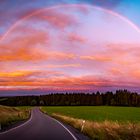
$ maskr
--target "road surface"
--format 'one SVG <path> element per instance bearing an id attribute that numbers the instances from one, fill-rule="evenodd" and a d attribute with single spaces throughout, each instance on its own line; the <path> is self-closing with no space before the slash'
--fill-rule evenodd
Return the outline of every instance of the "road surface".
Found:
<path id="1" fill-rule="evenodd" d="M 43 113 L 38 109 L 40 108 L 34 108 L 31 112 L 31 116 L 29 120 L 22 124 L 7 131 L 0 133 L 0 140 L 79 140 L 73 133 L 74 131 L 72 132 L 64 125 L 60 122 Z"/>

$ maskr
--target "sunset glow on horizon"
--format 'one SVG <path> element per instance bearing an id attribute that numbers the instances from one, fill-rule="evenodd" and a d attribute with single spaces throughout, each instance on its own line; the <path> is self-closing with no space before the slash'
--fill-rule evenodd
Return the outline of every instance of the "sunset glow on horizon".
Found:
<path id="1" fill-rule="evenodd" d="M 61 5 L 42 8 L 38 10 L 33 10 L 19 19 L 6 30 L 0 37 L 0 62 L 1 66 L 0 73 L 0 89 L 19 89 L 17 88 L 25 89 L 44 88 L 48 89 L 81 90 L 94 90 L 118 88 L 139 89 L 140 83 L 140 29 L 135 23 L 126 17 L 111 10 L 103 7 L 85 4 L 61 4 Z"/>

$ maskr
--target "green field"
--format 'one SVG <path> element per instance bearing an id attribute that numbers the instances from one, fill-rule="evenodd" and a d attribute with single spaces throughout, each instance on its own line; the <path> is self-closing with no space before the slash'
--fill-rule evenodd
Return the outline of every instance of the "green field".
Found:
<path id="1" fill-rule="evenodd" d="M 131 122 L 135 122 L 140 121 L 140 108 L 134 107 L 118 107 L 100 106 L 81 106 L 75 107 L 77 106 L 72 107 L 68 106 L 69 107 L 42 107 L 42 110 L 47 113 L 50 114 L 55 113 L 59 113 L 65 115 L 66 115 L 77 118 L 89 120 L 103 121 L 106 120 L 117 121 L 115 120 L 122 122 L 127 122 L 127 121 Z"/>

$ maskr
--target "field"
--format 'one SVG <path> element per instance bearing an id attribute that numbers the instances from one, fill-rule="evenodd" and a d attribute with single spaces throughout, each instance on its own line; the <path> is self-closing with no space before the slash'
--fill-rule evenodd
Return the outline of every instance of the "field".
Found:
<path id="1" fill-rule="evenodd" d="M 118 107 L 98 106 L 76 106 L 72 107 L 42 107 L 42 110 L 57 119 L 74 127 L 85 134 L 86 135 L 88 135 L 91 139 L 96 140 L 139 140 L 140 138 L 140 108 L 132 107 Z M 84 118 L 85 122 L 82 122 Z"/>
<path id="2" fill-rule="evenodd" d="M 30 107 L 13 107 L 1 106 L 0 104 L 0 127 L 1 127 L 0 129 L 2 129 L 10 125 L 15 123 L 16 122 L 27 119 L 28 118 L 30 114 L 29 111 Z"/>
<path id="3" fill-rule="evenodd" d="M 41 108 L 44 112 L 49 114 L 55 118 L 74 127 L 85 134 L 89 136 L 91 139 L 96 140 L 139 140 L 140 138 L 140 108 L 132 107 L 118 107 L 98 106 L 75 106 L 73 107 L 43 107 Z M 83 120 L 84 118 L 85 122 L 83 124 Z"/>
<path id="4" fill-rule="evenodd" d="M 76 118 L 84 119 L 88 120 L 101 121 L 109 120 L 114 121 L 127 122 L 127 121 L 134 122 L 140 121 L 140 108 L 132 107 L 118 107 L 100 106 L 82 106 L 76 107 L 77 106 L 73 107 L 42 107 L 43 111 L 47 112 L 48 114 L 57 113 L 64 115 L 67 115 Z"/>

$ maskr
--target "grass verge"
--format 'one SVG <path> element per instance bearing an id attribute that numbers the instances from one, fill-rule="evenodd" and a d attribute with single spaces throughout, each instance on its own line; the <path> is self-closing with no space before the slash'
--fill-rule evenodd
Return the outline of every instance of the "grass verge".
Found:
<path id="1" fill-rule="evenodd" d="M 16 123 L 16 122 L 24 120 L 28 118 L 29 118 L 30 114 L 30 108 L 28 107 L 13 107 L 1 106 L 0 104 L 0 129 L 2 130 L 7 127 L 11 125 L 12 124 Z"/>
<path id="2" fill-rule="evenodd" d="M 63 121 L 63 122 L 68 124 L 81 131 L 85 134 L 87 135 L 94 140 L 140 140 L 140 123 L 126 122 L 125 123 L 114 121 L 105 121 L 101 122 L 85 120 L 81 119 L 78 119 L 71 117 L 59 114 L 57 114 L 53 113 L 52 116 L 57 119 Z"/>

